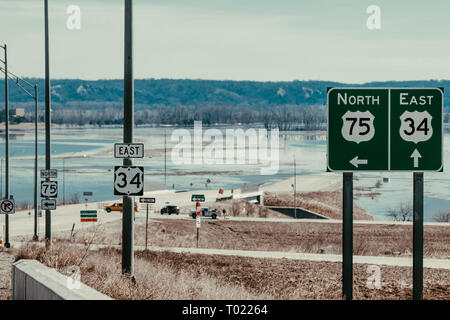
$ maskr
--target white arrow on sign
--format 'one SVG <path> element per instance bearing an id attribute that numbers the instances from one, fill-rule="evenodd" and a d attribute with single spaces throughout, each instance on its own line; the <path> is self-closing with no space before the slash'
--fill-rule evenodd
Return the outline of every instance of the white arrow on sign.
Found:
<path id="1" fill-rule="evenodd" d="M 414 168 L 418 168 L 419 164 L 419 158 L 423 157 L 421 155 L 417 149 L 415 149 L 411 155 L 410 157 L 414 159 Z"/>
<path id="2" fill-rule="evenodd" d="M 354 166 L 357 168 L 359 167 L 357 166 L 364 164 L 368 164 L 368 160 L 366 159 L 358 159 L 358 156 L 354 157 L 352 160 L 348 161 Z"/>

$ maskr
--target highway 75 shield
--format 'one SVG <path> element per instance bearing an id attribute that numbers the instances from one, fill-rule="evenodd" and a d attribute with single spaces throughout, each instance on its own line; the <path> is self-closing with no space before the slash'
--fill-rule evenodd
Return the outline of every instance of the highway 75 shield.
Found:
<path id="1" fill-rule="evenodd" d="M 144 189 L 144 166 L 115 166 L 114 177 L 114 195 L 137 196 L 142 196 Z"/>

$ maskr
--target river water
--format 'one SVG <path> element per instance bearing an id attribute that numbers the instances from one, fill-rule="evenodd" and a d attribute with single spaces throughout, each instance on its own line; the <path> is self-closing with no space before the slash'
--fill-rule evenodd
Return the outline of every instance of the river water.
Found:
<path id="1" fill-rule="evenodd" d="M 275 174 L 261 174 L 261 167 L 267 167 L 267 164 L 178 164 L 173 161 L 173 148 L 179 141 L 173 139 L 174 128 L 166 128 L 135 128 L 135 140 L 145 143 L 146 156 L 142 159 L 135 159 L 134 164 L 145 166 L 145 184 L 162 184 L 166 182 L 168 188 L 183 189 L 225 189 L 238 188 L 245 184 L 256 184 L 280 180 L 293 175 L 293 165 L 295 157 L 298 175 L 326 172 L 326 132 L 279 132 L 279 168 Z M 81 200 L 83 191 L 91 191 L 95 194 L 89 200 L 106 200 L 115 198 L 113 194 L 113 169 L 115 165 L 122 165 L 122 160 L 114 158 L 112 152 L 113 144 L 122 140 L 122 128 L 69 128 L 52 130 L 52 167 L 58 169 L 59 197 L 58 201 L 69 201 L 76 193 Z M 359 197 L 355 201 L 378 220 L 388 220 L 386 214 L 389 209 L 397 208 L 402 204 L 412 204 L 412 173 L 358 173 L 354 184 L 355 188 L 373 186 L 384 178 L 389 178 L 389 182 L 382 182 L 381 187 L 370 191 L 381 194 L 374 197 Z M 10 142 L 10 192 L 18 205 L 33 202 L 34 146 L 34 131 L 15 131 Z M 425 173 L 425 221 L 433 221 L 433 217 L 437 212 L 450 209 L 450 173 L 446 169 L 443 173 Z M 43 169 L 45 165 L 44 133 L 39 131 L 39 155 L 38 170 Z M 444 138 L 444 164 L 450 160 L 450 133 L 446 132 Z M 5 192 L 4 177 L 4 139 L 0 146 L 1 167 L 1 193 Z M 247 159 L 254 150 L 244 150 Z M 193 136 L 193 130 L 188 128 L 187 132 Z M 166 159 L 166 179 L 164 174 L 165 160 Z M 227 128 L 219 128 L 225 134 Z M 255 128 L 257 132 L 263 128 Z"/>

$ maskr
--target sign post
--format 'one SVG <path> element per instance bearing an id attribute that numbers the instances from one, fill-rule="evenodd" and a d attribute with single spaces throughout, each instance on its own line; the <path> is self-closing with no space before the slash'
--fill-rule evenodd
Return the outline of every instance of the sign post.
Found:
<path id="1" fill-rule="evenodd" d="M 424 192 L 423 187 L 423 173 L 414 172 L 413 185 L 414 198 L 413 203 L 413 300 L 422 300 L 423 288 L 423 196 Z"/>
<path id="2" fill-rule="evenodd" d="M 375 172 L 384 171 L 414 171 L 414 195 L 413 246 L 413 299 L 422 299 L 423 279 L 423 171 L 443 171 L 443 128 L 442 124 L 443 104 L 443 90 L 438 88 L 348 88 L 332 88 L 328 90 L 327 99 L 328 107 L 327 170 L 343 172 L 343 299 L 352 299 L 352 195 L 353 191 L 352 172 L 359 171 Z"/>
<path id="3" fill-rule="evenodd" d="M 197 249 L 199 246 L 199 232 L 201 224 L 201 218 L 200 214 L 201 208 L 200 202 L 197 202 L 196 207 L 196 221 L 197 241 Z"/>
<path id="4" fill-rule="evenodd" d="M 148 236 L 148 220 L 149 208 L 149 204 L 156 203 L 156 199 L 154 198 L 144 198 L 142 197 L 139 199 L 140 203 L 146 203 L 146 227 L 145 244 L 145 250 L 147 250 Z"/>

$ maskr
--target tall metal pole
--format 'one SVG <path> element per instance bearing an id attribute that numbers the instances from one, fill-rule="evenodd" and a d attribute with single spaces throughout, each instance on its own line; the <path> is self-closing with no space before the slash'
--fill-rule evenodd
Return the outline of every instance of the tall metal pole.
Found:
<path id="1" fill-rule="evenodd" d="M 48 0 L 45 0 L 44 4 L 45 14 L 45 139 L 46 155 L 45 159 L 46 165 L 46 170 L 51 170 L 51 136 L 50 132 L 51 128 L 51 110 L 50 105 L 51 101 L 50 92 L 50 82 L 49 59 L 49 38 L 48 15 Z M 50 246 L 51 242 L 51 211 L 46 209 L 45 214 L 45 233 L 46 247 Z M 45 180 L 49 181 L 49 177 Z"/>
<path id="2" fill-rule="evenodd" d="M 149 205 L 147 202 L 146 206 L 147 204 L 146 213 L 146 226 L 145 243 L 145 250 L 147 250 L 148 236 L 148 217 L 149 209 Z"/>
<path id="3" fill-rule="evenodd" d="M 134 113 L 134 92 L 133 69 L 133 0 L 125 0 L 125 23 L 124 42 L 125 46 L 124 51 L 124 120 L 123 143 L 133 143 Z M 126 273 L 134 277 L 134 243 L 133 198 L 129 196 L 123 196 L 122 248 L 122 273 Z M 132 159 L 123 159 L 123 166 L 132 165 Z"/>
<path id="4" fill-rule="evenodd" d="M 296 201 L 296 162 L 294 157 L 294 217 L 297 218 Z"/>
<path id="5" fill-rule="evenodd" d="M 167 187 L 167 168 L 166 164 L 167 154 L 166 135 L 166 129 L 164 129 L 164 161 L 164 178 L 166 189 Z"/>
<path id="6" fill-rule="evenodd" d="M 353 189 L 353 173 L 349 172 L 344 172 L 343 175 L 343 253 L 343 270 L 342 274 L 343 276 L 343 300 L 352 300 L 353 296 L 353 265 L 352 267 L 353 259 Z"/>
<path id="7" fill-rule="evenodd" d="M 38 179 L 37 171 L 38 165 L 38 90 L 37 85 L 34 86 L 35 92 L 35 144 L 35 148 L 34 171 L 34 231 L 33 240 L 36 241 L 38 240 L 38 232 L 37 228 L 38 220 L 38 195 L 37 191 Z"/>
<path id="8" fill-rule="evenodd" d="M 8 72 L 7 49 L 7 45 L 5 44 L 3 48 L 4 50 L 5 75 L 5 160 L 5 199 L 9 199 L 10 195 L 9 182 L 9 106 L 8 99 L 9 101 L 8 94 Z M 5 213 L 5 243 L 4 245 L 6 248 L 10 248 L 9 237 L 9 215 Z"/>
<path id="9" fill-rule="evenodd" d="M 65 205 L 65 159 L 63 156 L 62 160 L 63 168 L 62 167 L 63 181 L 63 205 Z"/>
<path id="10" fill-rule="evenodd" d="M 423 202 L 424 194 L 423 181 L 424 183 L 423 172 L 414 172 L 413 175 L 413 246 L 413 300 L 422 300 L 423 296 L 423 211 L 424 207 Z"/>

